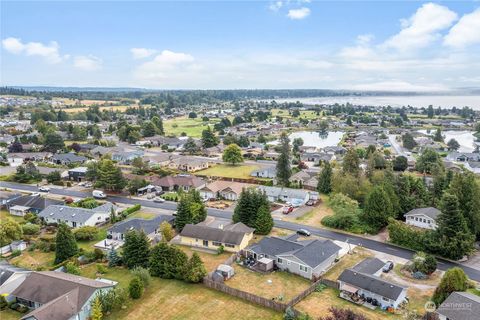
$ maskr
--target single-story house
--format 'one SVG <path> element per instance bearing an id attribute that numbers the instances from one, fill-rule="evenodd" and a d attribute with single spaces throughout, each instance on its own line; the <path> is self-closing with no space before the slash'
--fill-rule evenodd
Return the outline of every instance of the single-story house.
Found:
<path id="1" fill-rule="evenodd" d="M 44 220 L 46 224 L 59 223 L 65 223 L 69 226 L 73 228 L 85 226 L 95 226 L 103 223 L 107 221 L 110 217 L 110 211 L 105 212 L 102 208 L 97 210 L 99 207 L 92 209 L 88 209 L 73 207 L 62 205 L 51 205 L 39 213 L 38 216 Z"/>
<path id="2" fill-rule="evenodd" d="M 319 196 L 318 192 L 314 191 L 309 191 L 301 189 L 295 189 L 278 187 L 264 186 L 258 186 L 257 189 L 258 190 L 265 193 L 269 201 L 274 202 L 276 201 L 289 202 L 293 204 L 304 205 L 309 199 L 318 200 Z"/>
<path id="3" fill-rule="evenodd" d="M 55 164 L 69 165 L 74 164 L 79 164 L 83 163 L 89 159 L 85 157 L 77 155 L 73 153 L 66 153 L 64 154 L 55 154 L 51 157 L 51 161 Z"/>
<path id="4" fill-rule="evenodd" d="M 11 214 L 24 216 L 26 213 L 30 212 L 34 213 L 38 213 L 46 208 L 51 205 L 63 204 L 63 202 L 59 200 L 56 200 L 43 197 L 40 195 L 23 195 L 14 199 L 13 199 L 6 204 L 6 208 L 8 209 Z M 25 212 L 22 207 L 27 207 L 30 209 Z M 10 210 L 14 207 L 13 211 Z"/>
<path id="5" fill-rule="evenodd" d="M 220 198 L 228 200 L 236 201 L 239 197 L 243 189 L 251 187 L 251 185 L 242 183 L 229 181 L 218 180 L 208 184 L 200 189 L 199 190 L 200 196 L 205 199 L 215 199 Z"/>
<path id="6" fill-rule="evenodd" d="M 7 160 L 10 166 L 15 167 L 13 166 L 18 166 L 22 164 L 27 161 L 46 161 L 51 155 L 51 153 L 45 152 L 26 152 L 22 153 L 11 153 L 7 154 Z"/>
<path id="7" fill-rule="evenodd" d="M 301 170 L 291 176 L 289 180 L 290 182 L 295 183 L 299 185 L 304 187 L 308 187 L 312 189 L 316 189 L 318 184 L 318 172 Z"/>
<path id="8" fill-rule="evenodd" d="M 344 270 L 341 274 L 338 279 L 340 294 L 341 297 L 349 299 L 353 296 L 356 296 L 365 299 L 369 298 L 376 301 L 377 304 L 384 308 L 392 307 L 396 309 L 401 303 L 405 301 L 407 294 L 407 288 L 397 285 L 379 277 L 379 271 L 384 265 L 377 260 L 379 259 L 370 259 L 370 261 L 358 263 L 355 267 Z"/>
<path id="9" fill-rule="evenodd" d="M 480 161 L 480 153 L 464 153 L 458 152 L 454 151 L 456 152 L 449 152 L 446 157 L 447 160 L 457 162 L 479 161 Z"/>
<path id="10" fill-rule="evenodd" d="M 275 166 L 271 166 L 271 167 L 262 168 L 257 170 L 252 171 L 252 172 L 250 175 L 253 177 L 265 178 L 269 178 L 273 179 L 276 178 L 277 172 L 277 170 Z"/>
<path id="11" fill-rule="evenodd" d="M 21 197 L 21 195 L 22 194 L 9 191 L 0 191 L 0 206 L 4 206 L 9 202 L 19 197 Z"/>
<path id="12" fill-rule="evenodd" d="M 209 168 L 210 164 L 210 160 L 189 156 L 183 156 L 176 158 L 172 159 L 168 166 L 168 167 L 172 169 L 176 169 L 187 172 L 194 172 L 205 169 Z"/>
<path id="13" fill-rule="evenodd" d="M 18 205 L 17 205 L 10 207 L 9 212 L 11 215 L 23 217 L 30 211 L 30 207 Z"/>
<path id="14" fill-rule="evenodd" d="M 285 238 L 275 237 L 267 237 L 245 249 L 246 255 L 252 257 L 258 261 L 265 258 L 273 260 L 273 264 L 280 269 L 292 273 L 299 275 L 308 279 L 316 279 L 330 268 L 338 257 L 341 247 L 330 240 L 298 240 L 298 235 L 293 235 Z M 263 263 L 270 263 L 268 260 Z"/>
<path id="15" fill-rule="evenodd" d="M 437 221 L 438 217 L 441 213 L 441 211 L 435 208 L 431 207 L 424 208 L 417 208 L 412 210 L 405 214 L 406 224 L 421 228 L 428 229 L 432 229 L 432 230 L 437 228 Z"/>
<path id="16" fill-rule="evenodd" d="M 12 293 L 18 303 L 32 309 L 29 313 L 21 317 L 21 320 L 87 320 L 90 316 L 91 308 L 91 304 L 98 293 L 107 291 L 113 289 L 117 283 L 104 280 L 95 280 L 76 275 L 53 271 L 44 271 L 42 272 L 32 272 L 27 275 L 25 279 Z"/>
<path id="17" fill-rule="evenodd" d="M 157 146 L 162 146 L 167 145 L 169 149 L 181 149 L 187 140 L 174 137 L 154 136 L 146 138 L 152 145 Z"/>
<path id="18" fill-rule="evenodd" d="M 4 261 L 0 261 L 0 295 L 4 296 L 9 303 L 11 301 L 15 298 L 10 294 L 25 280 L 26 276 L 32 271 L 25 269 L 21 268 L 11 265 Z"/>
<path id="19" fill-rule="evenodd" d="M 145 161 L 149 161 L 148 162 L 150 166 L 155 165 L 161 166 L 164 167 L 168 166 L 172 161 L 174 159 L 180 157 L 179 155 L 175 155 L 171 153 L 164 152 L 160 152 L 152 156 L 148 156 L 144 157 Z"/>
<path id="20" fill-rule="evenodd" d="M 160 178 L 156 177 L 153 177 L 149 180 L 151 184 L 158 188 L 158 190 L 169 191 L 175 191 L 181 189 L 187 191 L 193 188 L 198 190 L 205 186 L 205 181 L 193 175 L 181 174 L 174 176 L 168 176 Z"/>
<path id="21" fill-rule="evenodd" d="M 166 221 L 173 225 L 175 218 L 169 215 L 160 215 L 152 219 L 141 219 L 137 218 L 125 220 L 117 223 L 108 229 L 107 234 L 107 238 L 119 241 L 123 241 L 127 232 L 131 230 L 143 231 L 149 239 L 153 240 L 157 236 L 159 235 L 159 227 L 162 222 Z"/>
<path id="22" fill-rule="evenodd" d="M 225 251 L 232 252 L 238 252 L 246 247 L 253 236 L 254 229 L 247 226 L 240 222 L 234 224 L 223 226 L 220 228 L 211 227 L 206 225 L 198 224 L 197 225 L 189 224 L 185 225 L 179 236 L 180 240 L 180 244 L 195 247 L 205 248 L 212 250 L 216 250 L 221 246 L 223 246 Z"/>
<path id="23" fill-rule="evenodd" d="M 300 155 L 300 160 L 306 162 L 312 162 L 316 165 L 318 165 L 322 162 L 329 162 L 336 159 L 335 155 L 330 153 L 325 153 L 319 152 L 311 153 L 305 152 Z"/>
<path id="24" fill-rule="evenodd" d="M 79 182 L 85 180 L 88 169 L 87 167 L 76 167 L 78 168 L 73 168 L 68 170 L 68 179 L 70 180 Z"/>
<path id="25" fill-rule="evenodd" d="M 112 160 L 118 162 L 122 164 L 129 164 L 136 158 L 141 158 L 145 155 L 143 150 L 134 150 L 132 151 L 128 151 L 116 152 L 112 153 Z"/>
<path id="26" fill-rule="evenodd" d="M 475 320 L 479 319 L 480 313 L 480 297 L 471 293 L 467 292 L 452 292 L 442 304 L 437 308 L 436 313 L 440 320 Z"/>

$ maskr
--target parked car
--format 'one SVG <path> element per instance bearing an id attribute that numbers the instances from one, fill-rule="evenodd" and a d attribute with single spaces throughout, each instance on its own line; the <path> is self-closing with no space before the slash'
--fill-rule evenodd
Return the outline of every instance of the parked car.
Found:
<path id="1" fill-rule="evenodd" d="M 316 201 L 312 199 L 311 199 L 307 201 L 306 204 L 308 206 L 314 206 L 316 203 Z"/>
<path id="2" fill-rule="evenodd" d="M 40 188 L 39 186 L 39 191 L 44 192 L 49 192 L 50 190 L 50 188 L 46 186 L 41 186 Z"/>
<path id="3" fill-rule="evenodd" d="M 305 229 L 299 229 L 298 231 L 297 229 L 297 234 L 305 236 L 310 236 L 311 234 L 311 232 Z"/>
<path id="4" fill-rule="evenodd" d="M 159 196 L 165 193 L 163 190 L 157 190 L 155 193 L 156 196 Z"/>
<path id="5" fill-rule="evenodd" d="M 153 200 L 153 202 L 157 203 L 161 203 L 165 202 L 165 199 L 164 199 L 160 197 L 155 197 Z"/>
<path id="6" fill-rule="evenodd" d="M 32 195 L 30 196 L 35 197 L 40 196 L 40 193 L 36 192 L 30 194 Z"/>
<path id="7" fill-rule="evenodd" d="M 395 264 L 391 261 L 387 261 L 385 265 L 382 269 L 382 270 L 384 273 L 388 273 L 389 271 L 393 269 L 394 265 Z"/>
<path id="8" fill-rule="evenodd" d="M 92 192 L 92 196 L 97 199 L 103 199 L 107 198 L 106 194 L 102 191 L 100 190 L 93 190 Z"/>
<path id="9" fill-rule="evenodd" d="M 285 206 L 283 209 L 283 214 L 287 214 L 291 213 L 294 209 L 292 206 Z"/>
<path id="10" fill-rule="evenodd" d="M 155 198 L 155 195 L 153 194 L 149 194 L 151 193 L 147 194 L 147 199 L 149 199 L 150 200 Z"/>
<path id="11" fill-rule="evenodd" d="M 87 188 L 89 188 L 93 187 L 93 184 L 89 182 L 87 184 L 86 182 L 84 186 Z"/>

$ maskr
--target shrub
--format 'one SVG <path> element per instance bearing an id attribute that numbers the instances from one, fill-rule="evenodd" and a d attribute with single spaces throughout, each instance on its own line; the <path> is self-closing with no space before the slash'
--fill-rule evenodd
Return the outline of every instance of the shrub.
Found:
<path id="1" fill-rule="evenodd" d="M 21 253 L 21 250 L 17 250 L 19 249 L 12 251 L 11 256 L 9 257 L 13 258 L 21 255 L 22 251 Z"/>
<path id="2" fill-rule="evenodd" d="M 136 277 L 132 279 L 129 284 L 129 294 L 132 299 L 138 299 L 142 296 L 144 287 L 143 288 L 143 283 L 141 279 L 137 277 Z"/>
<path id="3" fill-rule="evenodd" d="M 150 284 L 151 280 L 151 276 L 148 270 L 148 269 L 141 267 L 135 267 L 131 272 L 131 273 L 134 277 L 139 278 L 142 282 L 144 287 L 148 287 Z"/>
<path id="4" fill-rule="evenodd" d="M 128 292 L 123 288 L 117 287 L 113 289 L 108 291 L 100 291 L 97 295 L 101 303 L 102 307 L 102 312 L 105 314 L 109 313 L 113 311 L 121 308 L 127 302 L 128 298 Z"/>
<path id="5" fill-rule="evenodd" d="M 127 216 L 134 212 L 139 211 L 141 209 L 141 205 L 140 204 L 137 204 L 133 205 L 133 206 L 126 209 L 121 212 L 122 215 L 126 215 Z"/>
<path id="6" fill-rule="evenodd" d="M 73 262 L 69 262 L 65 265 L 66 271 L 66 272 L 72 274 L 76 275 L 80 275 L 80 268 Z"/>
<path id="7" fill-rule="evenodd" d="M 40 226 L 29 222 L 22 226 L 23 233 L 26 235 L 33 235 L 38 234 L 40 230 Z"/>
<path id="8" fill-rule="evenodd" d="M 219 254 L 219 255 L 223 253 L 224 251 L 224 247 L 225 246 L 221 245 L 217 248 L 217 254 Z"/>
<path id="9" fill-rule="evenodd" d="M 98 264 L 96 265 L 97 273 L 103 274 L 107 273 L 107 268 L 102 264 Z"/>
<path id="10" fill-rule="evenodd" d="M 78 241 L 90 241 L 95 239 L 98 234 L 98 230 L 96 227 L 90 226 L 84 226 L 74 230 L 75 239 Z"/>
<path id="11" fill-rule="evenodd" d="M 4 295 L 0 295 L 0 310 L 4 310 L 8 305 L 8 304 Z"/>
<path id="12" fill-rule="evenodd" d="M 105 256 L 104 252 L 100 249 L 99 248 L 95 248 L 93 251 L 95 261 L 99 261 L 103 260 L 103 259 Z"/>

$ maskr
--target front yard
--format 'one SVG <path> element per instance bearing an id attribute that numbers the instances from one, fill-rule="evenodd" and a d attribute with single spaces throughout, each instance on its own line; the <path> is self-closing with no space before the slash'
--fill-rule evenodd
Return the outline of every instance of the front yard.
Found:
<path id="1" fill-rule="evenodd" d="M 294 297 L 306 289 L 311 285 L 311 281 L 296 275 L 282 271 L 276 271 L 271 273 L 265 274 L 253 271 L 239 265 L 233 264 L 235 275 L 224 283 L 228 286 L 261 296 L 265 298 L 279 300 L 285 303 L 289 301 Z"/>
<path id="2" fill-rule="evenodd" d="M 284 220 L 306 225 L 316 227 L 322 226 L 321 221 L 324 217 L 328 216 L 333 215 L 333 211 L 327 204 L 328 200 L 328 196 L 324 195 L 321 195 L 321 202 L 302 215 L 300 216 L 294 217 L 287 215 L 285 216 Z"/>
<path id="3" fill-rule="evenodd" d="M 254 179 L 250 175 L 253 171 L 259 169 L 259 166 L 255 165 L 234 165 L 236 166 L 225 164 L 219 164 L 211 167 L 207 169 L 196 172 L 196 174 L 204 176 L 226 177 L 229 178 L 250 179 Z"/>
<path id="4" fill-rule="evenodd" d="M 357 247 L 353 250 L 354 254 L 346 254 L 330 269 L 322 276 L 325 278 L 331 280 L 336 281 L 340 275 L 344 270 L 352 267 L 363 260 L 368 257 L 372 257 L 374 255 L 369 251 L 362 248 Z"/>

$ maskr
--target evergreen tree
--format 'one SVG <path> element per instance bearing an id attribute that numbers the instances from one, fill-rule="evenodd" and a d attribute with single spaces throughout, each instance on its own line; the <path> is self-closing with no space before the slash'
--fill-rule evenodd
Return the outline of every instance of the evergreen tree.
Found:
<path id="1" fill-rule="evenodd" d="M 318 192 L 320 192 L 326 194 L 330 194 L 332 190 L 332 180 L 333 172 L 331 166 L 329 162 L 325 162 L 322 170 L 319 175 L 318 180 L 317 188 Z"/>
<path id="2" fill-rule="evenodd" d="M 435 290 L 432 300 L 439 307 L 451 293 L 455 291 L 466 291 L 468 287 L 468 278 L 462 269 L 458 267 L 453 267 L 455 268 L 448 269 L 443 276 L 440 283 Z"/>
<path id="3" fill-rule="evenodd" d="M 97 185 L 107 190 L 118 191 L 122 190 L 126 186 L 126 182 L 123 176 L 121 169 L 115 165 L 113 161 L 109 159 L 102 160 L 98 168 L 98 174 Z"/>
<path id="4" fill-rule="evenodd" d="M 358 153 L 353 149 L 349 149 L 344 156 L 342 168 L 344 174 L 350 174 L 356 177 L 359 175 L 360 168 L 359 165 L 359 160 Z"/>
<path id="5" fill-rule="evenodd" d="M 161 242 L 152 249 L 152 251 L 149 262 L 149 266 L 150 274 L 153 276 L 169 279 L 175 278 L 178 279 L 184 279 L 186 271 L 186 267 L 188 263 L 188 258 L 185 253 L 181 250 L 164 242 Z"/>
<path id="6" fill-rule="evenodd" d="M 416 170 L 422 173 L 431 173 L 435 170 L 441 170 L 444 166 L 443 167 L 443 162 L 439 154 L 434 150 L 430 148 L 426 148 L 428 149 L 425 149 L 417 160 L 416 165 Z"/>
<path id="7" fill-rule="evenodd" d="M 74 236 L 69 227 L 64 223 L 60 223 L 57 231 L 56 238 L 55 243 L 56 241 L 56 247 L 55 264 L 58 264 L 76 255 L 78 251 L 78 247 Z"/>
<path id="8" fill-rule="evenodd" d="M 442 129 L 438 128 L 437 129 L 434 136 L 433 140 L 439 142 L 444 142 L 444 139 L 442 135 L 441 130 Z"/>
<path id="9" fill-rule="evenodd" d="M 121 259 L 116 250 L 112 248 L 108 253 L 107 258 L 108 262 L 108 266 L 111 267 L 119 266 L 121 263 Z"/>
<path id="10" fill-rule="evenodd" d="M 183 229 L 186 224 L 190 224 L 193 220 L 193 216 L 191 210 L 191 202 L 190 198 L 184 195 L 181 195 L 179 203 L 178 201 L 177 210 L 177 214 L 175 218 L 175 226 L 178 232 L 179 232 Z"/>
<path id="11" fill-rule="evenodd" d="M 138 299 L 143 295 L 144 285 L 142 281 L 139 277 L 135 277 L 130 281 L 129 285 L 128 290 L 129 288 L 129 294 L 130 298 L 134 299 Z"/>
<path id="12" fill-rule="evenodd" d="M 103 320 L 102 305 L 100 301 L 100 298 L 97 296 L 93 301 L 91 306 L 91 310 L 90 319 L 93 320 Z"/>
<path id="13" fill-rule="evenodd" d="M 271 218 L 269 211 L 269 203 L 267 198 L 265 194 L 261 192 L 254 189 L 244 189 L 240 195 L 239 199 L 235 208 L 233 216 L 233 222 L 241 222 L 250 227 L 256 228 L 257 224 L 262 221 L 266 224 L 260 232 L 265 232 L 266 229 L 268 229 L 269 219 L 265 213 L 259 211 L 267 211 Z"/>
<path id="14" fill-rule="evenodd" d="M 189 137 L 183 147 L 185 152 L 191 155 L 196 153 L 200 151 L 198 146 L 193 138 Z"/>
<path id="15" fill-rule="evenodd" d="M 156 116 L 153 116 L 151 120 L 152 122 L 155 126 L 159 135 L 163 135 L 165 134 L 163 125 L 163 121 L 160 117 Z"/>
<path id="16" fill-rule="evenodd" d="M 144 137 L 150 137 L 154 136 L 157 130 L 156 129 L 155 125 L 150 121 L 145 121 L 142 126 L 142 133 Z"/>
<path id="17" fill-rule="evenodd" d="M 394 216 L 391 202 L 387 193 L 381 186 L 376 186 L 371 190 L 366 199 L 364 211 L 363 218 L 368 224 L 377 229 L 379 229 L 388 224 L 388 218 Z"/>
<path id="18" fill-rule="evenodd" d="M 459 149 L 460 147 L 460 145 L 458 141 L 452 138 L 448 141 L 447 145 L 450 151 L 451 150 L 455 150 L 455 151 Z"/>
<path id="19" fill-rule="evenodd" d="M 166 221 L 163 221 L 160 225 L 160 232 L 162 236 L 162 240 L 168 242 L 174 237 L 174 231 L 171 225 L 171 224 Z"/>
<path id="20" fill-rule="evenodd" d="M 218 145 L 219 141 L 212 130 L 211 129 L 209 125 L 207 128 L 207 129 L 202 131 L 202 146 L 205 148 L 209 148 Z"/>
<path id="21" fill-rule="evenodd" d="M 272 229 L 274 224 L 274 222 L 270 212 L 269 207 L 263 206 L 261 206 L 257 211 L 255 219 L 255 233 L 263 235 L 268 235 Z"/>
<path id="22" fill-rule="evenodd" d="M 285 186 L 289 185 L 289 180 L 292 174 L 291 165 L 290 145 L 290 141 L 286 133 L 287 132 L 283 132 L 280 137 L 280 154 L 278 158 L 276 167 L 277 171 L 277 176 L 276 174 L 278 184 Z"/>
<path id="23" fill-rule="evenodd" d="M 402 156 L 396 156 L 393 162 L 393 170 L 398 171 L 405 171 L 408 167 L 408 160 L 406 157 Z"/>
<path id="24" fill-rule="evenodd" d="M 144 232 L 135 230 L 131 230 L 126 233 L 125 240 L 123 247 L 123 262 L 127 268 L 132 269 L 138 266 L 143 267 L 147 267 L 150 252 L 148 239 Z"/>
<path id="25" fill-rule="evenodd" d="M 413 137 L 410 133 L 409 134 L 408 132 L 403 135 L 402 136 L 402 141 L 403 147 L 409 150 L 410 150 L 414 149 L 417 145 L 417 144 Z"/>
<path id="26" fill-rule="evenodd" d="M 202 281 L 203 279 L 207 274 L 207 272 L 203 263 L 201 259 L 198 254 L 194 252 L 188 262 L 186 269 L 186 273 L 185 280 L 192 283 L 197 283 Z"/>
<path id="27" fill-rule="evenodd" d="M 458 198 L 460 210 L 466 220 L 471 233 L 480 238 L 480 188 L 473 173 L 459 173 L 454 175 L 450 182 L 450 186 L 448 192 L 454 195 Z M 444 182 L 445 185 L 449 183 L 449 178 L 447 175 Z"/>
<path id="28" fill-rule="evenodd" d="M 241 150 L 237 144 L 229 144 L 225 149 L 223 153 L 222 160 L 233 165 L 240 163 L 244 161 L 241 151 Z"/>
<path id="29" fill-rule="evenodd" d="M 60 135 L 54 132 L 50 132 L 45 135 L 44 144 L 44 149 L 45 151 L 55 153 L 60 150 L 64 148 L 65 146 L 63 139 Z"/>

